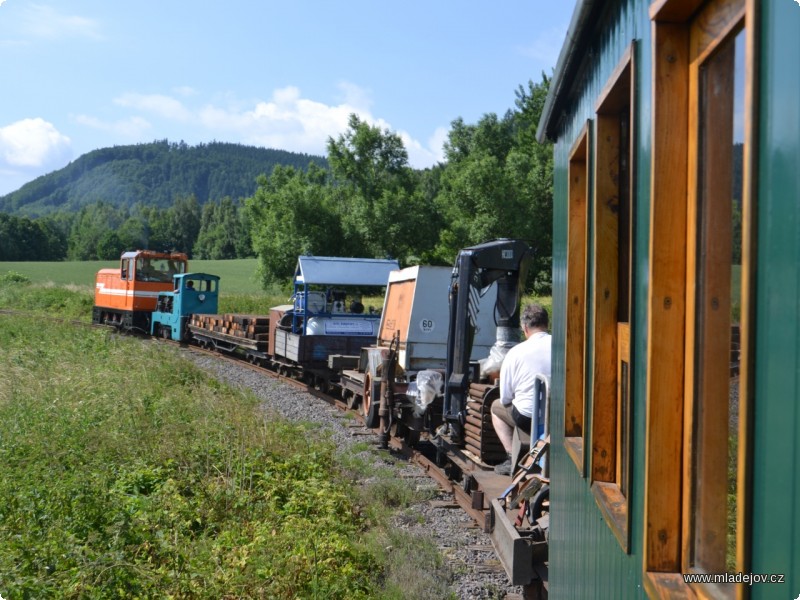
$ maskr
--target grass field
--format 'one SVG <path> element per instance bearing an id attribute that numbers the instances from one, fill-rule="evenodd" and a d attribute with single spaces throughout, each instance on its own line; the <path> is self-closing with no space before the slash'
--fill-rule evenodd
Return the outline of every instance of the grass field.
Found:
<path id="1" fill-rule="evenodd" d="M 119 266 L 119 261 L 86 261 L 82 262 L 0 262 L 0 277 L 9 272 L 21 273 L 34 283 L 46 283 L 51 282 L 57 285 L 66 285 L 93 288 L 96 272 L 102 268 L 114 268 Z M 257 258 L 250 259 L 224 260 L 191 260 L 189 264 L 190 270 L 218 275 L 222 277 L 220 289 L 222 293 L 239 294 L 254 294 L 263 293 L 260 283 L 256 279 Z"/>
<path id="2" fill-rule="evenodd" d="M 390 455 L 373 456 L 366 444 L 337 449 L 326 431 L 313 423 L 289 423 L 266 411 L 255 396 L 228 387 L 198 370 L 171 348 L 108 332 L 34 317 L 0 314 L 0 417 L 6 435 L 0 435 L 0 540 L 0 595 L 7 598 L 373 598 L 381 600 L 448 598 L 449 567 L 432 542 L 391 526 L 390 516 L 409 505 L 429 498 L 429 492 L 414 490 L 384 467 Z M 0 285 L 0 302 L 68 318 L 86 311 L 91 301 L 85 290 L 8 281 Z"/>

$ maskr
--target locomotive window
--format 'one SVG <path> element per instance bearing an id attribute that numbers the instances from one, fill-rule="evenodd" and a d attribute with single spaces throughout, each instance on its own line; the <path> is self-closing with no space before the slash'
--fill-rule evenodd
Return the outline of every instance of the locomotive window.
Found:
<path id="1" fill-rule="evenodd" d="M 136 278 L 141 281 L 154 282 L 172 282 L 173 275 L 185 272 L 185 263 L 182 261 L 176 261 L 159 258 L 138 257 L 136 261 Z"/>
<path id="2" fill-rule="evenodd" d="M 134 259 L 123 259 L 121 262 L 121 278 L 128 280 L 134 280 L 134 275 L 135 263 Z"/>
<path id="3" fill-rule="evenodd" d="M 747 571 L 747 557 L 735 548 L 746 548 L 748 451 L 747 429 L 750 377 L 748 370 L 749 310 L 752 194 L 745 185 L 753 158 L 748 153 L 750 115 L 744 110 L 752 85 L 746 78 L 744 55 L 756 47 L 751 33 L 743 26 L 757 5 L 749 0 L 718 0 L 687 11 L 682 3 L 663 2 L 651 15 L 655 21 L 653 180 L 652 184 L 650 325 L 649 329 L 645 523 L 645 584 L 653 597 L 686 588 L 680 573 L 717 573 Z M 732 584 L 705 584 L 694 591 L 704 597 L 730 597 L 736 592 Z"/>
<path id="4" fill-rule="evenodd" d="M 586 262 L 588 238 L 588 192 L 589 178 L 588 167 L 589 123 L 586 124 L 572 150 L 569 163 L 568 251 L 567 272 L 567 298 L 565 364 L 566 371 L 564 443 L 568 453 L 584 476 L 585 431 L 584 427 L 585 397 L 585 367 L 586 297 L 587 291 Z"/>
<path id="5" fill-rule="evenodd" d="M 592 270 L 592 318 L 593 335 L 592 354 L 591 477 L 593 493 L 609 525 L 625 551 L 629 549 L 629 526 L 628 489 L 631 454 L 630 423 L 633 400 L 630 387 L 632 364 L 629 350 L 632 277 L 632 210 L 633 170 L 632 166 L 633 48 L 631 44 L 618 65 L 598 103 L 595 128 L 593 229 L 594 236 Z"/>

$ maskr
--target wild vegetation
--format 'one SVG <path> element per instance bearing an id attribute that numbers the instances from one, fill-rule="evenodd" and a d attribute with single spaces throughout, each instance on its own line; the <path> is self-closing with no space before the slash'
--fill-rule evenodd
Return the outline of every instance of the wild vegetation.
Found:
<path id="1" fill-rule="evenodd" d="M 254 396 L 222 386 L 163 345 L 44 319 L 0 315 L 0 419 L 4 425 L 0 440 L 0 498 L 0 593 L 7 598 L 233 597 L 308 598 L 424 598 L 433 589 L 438 597 L 446 597 L 447 572 L 435 548 L 387 527 L 389 515 L 421 497 L 385 472 L 377 471 L 359 447 L 345 453 L 334 448 L 325 431 L 308 424 L 292 424 L 262 410 Z M 79 306 L 86 310 L 86 293 L 29 284 L 22 277 L 8 274 L 0 278 L 0 307 L 23 305 L 42 312 L 72 316 Z M 367 471 L 373 483 L 353 485 Z"/>
<path id="2" fill-rule="evenodd" d="M 500 237 L 527 239 L 535 250 L 528 289 L 549 294 L 552 220 L 552 147 L 535 142 L 535 132 L 550 82 L 544 74 L 541 83 L 518 87 L 513 109 L 501 117 L 486 113 L 476 125 L 454 120 L 444 148 L 445 162 L 421 171 L 410 168 L 406 149 L 398 133 L 374 127 L 352 114 L 346 132 L 327 141 L 327 163 L 312 160 L 301 166 L 294 161 L 267 165 L 243 197 L 223 191 L 200 193 L 187 184 L 180 188 L 171 183 L 169 201 L 155 200 L 144 193 L 136 193 L 119 203 L 111 187 L 88 203 L 62 203 L 56 197 L 49 206 L 70 208 L 32 219 L 22 213 L 19 196 L 6 197 L 0 206 L 17 212 L 0 223 L 0 261 L 37 259 L 74 261 L 115 259 L 126 248 L 178 249 L 200 259 L 227 259 L 256 256 L 263 285 L 286 282 L 300 254 L 398 258 L 402 264 L 452 264 L 458 249 Z M 43 255 L 23 232 L 38 228 L 51 254 Z M 139 165 L 145 174 L 152 170 L 143 153 L 127 165 Z M 151 173 L 153 181 L 163 181 L 167 170 Z M 157 154 L 165 149 L 156 144 Z"/>

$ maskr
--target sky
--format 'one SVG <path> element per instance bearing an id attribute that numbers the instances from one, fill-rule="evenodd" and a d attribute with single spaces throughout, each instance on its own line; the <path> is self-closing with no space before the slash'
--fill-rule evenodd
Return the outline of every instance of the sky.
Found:
<path id="1" fill-rule="evenodd" d="M 346 132 L 349 115 L 355 113 L 372 125 L 401 135 L 413 168 L 430 167 L 443 159 L 442 147 L 453 120 L 459 118 L 474 125 L 487 113 L 501 115 L 514 107 L 516 89 L 553 73 L 575 3 L 546 0 L 407 0 L 397 3 L 374 0 L 225 0 L 139 0 L 131 3 L 112 0 L 0 0 L 0 195 L 7 194 L 39 176 L 59 169 L 93 149 L 167 139 L 192 145 L 216 140 L 325 156 L 327 140 Z"/>

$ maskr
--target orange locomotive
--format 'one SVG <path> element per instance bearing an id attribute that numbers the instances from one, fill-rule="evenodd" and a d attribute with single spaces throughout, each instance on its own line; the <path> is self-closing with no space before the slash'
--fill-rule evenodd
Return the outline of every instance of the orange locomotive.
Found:
<path id="1" fill-rule="evenodd" d="M 149 332 L 151 315 L 155 308 L 159 292 L 172 291 L 173 275 L 187 272 L 188 258 L 185 253 L 139 250 L 123 253 L 120 260 L 120 268 L 102 269 L 97 273 L 93 314 L 93 323 L 104 323 L 127 329 L 139 329 Z"/>

